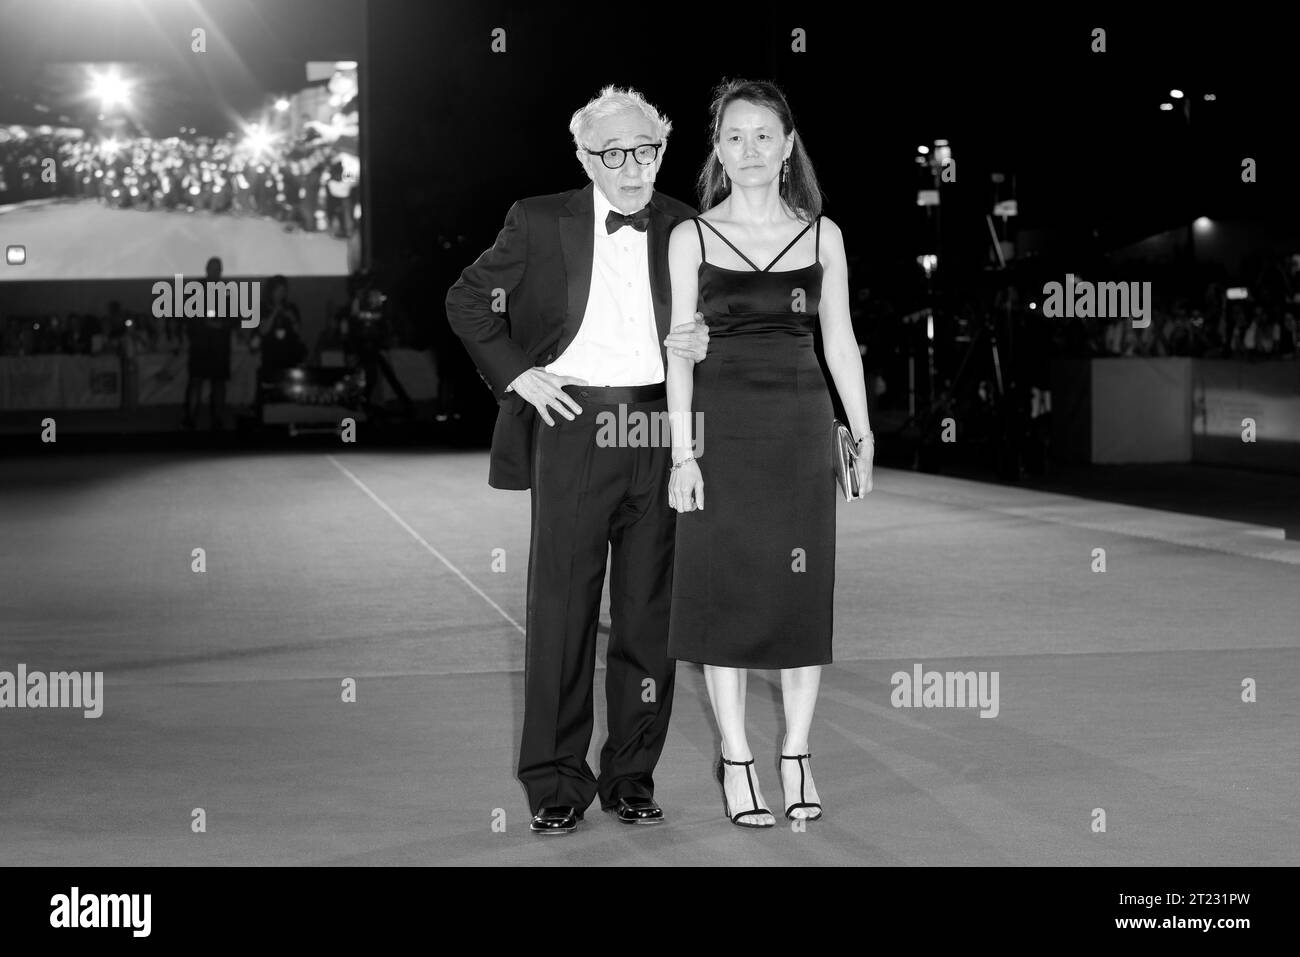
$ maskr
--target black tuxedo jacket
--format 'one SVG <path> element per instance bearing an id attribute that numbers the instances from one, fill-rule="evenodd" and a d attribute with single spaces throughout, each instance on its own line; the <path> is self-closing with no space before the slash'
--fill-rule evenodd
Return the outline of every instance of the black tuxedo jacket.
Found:
<path id="1" fill-rule="evenodd" d="M 550 363 L 570 345 L 581 326 L 590 290 L 594 250 L 594 183 L 581 189 L 519 200 L 512 205 L 495 243 L 464 271 L 446 295 L 447 318 L 500 404 L 492 441 L 488 485 L 502 489 L 529 489 L 531 484 L 532 438 L 537 413 L 531 404 L 505 389 L 522 371 Z M 671 326 L 671 289 L 668 262 L 668 236 L 678 221 L 697 215 L 693 208 L 656 191 L 649 204 L 648 260 L 652 298 L 661 345 Z"/>

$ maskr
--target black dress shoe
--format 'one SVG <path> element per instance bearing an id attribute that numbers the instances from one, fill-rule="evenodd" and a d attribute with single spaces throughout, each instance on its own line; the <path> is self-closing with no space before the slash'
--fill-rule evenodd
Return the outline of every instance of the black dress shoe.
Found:
<path id="1" fill-rule="evenodd" d="M 625 824 L 658 824 L 664 822 L 664 815 L 659 805 L 652 798 L 630 797 L 619 798 L 618 804 L 608 810 L 613 812 L 619 821 Z"/>
<path id="2" fill-rule="evenodd" d="M 584 816 L 571 805 L 542 807 L 533 817 L 530 828 L 533 832 L 541 834 L 566 834 L 576 830 L 578 821 Z"/>

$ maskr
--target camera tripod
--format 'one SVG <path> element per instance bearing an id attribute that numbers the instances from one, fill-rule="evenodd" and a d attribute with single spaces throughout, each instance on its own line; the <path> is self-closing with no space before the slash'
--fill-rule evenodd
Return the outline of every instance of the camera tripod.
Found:
<path id="1" fill-rule="evenodd" d="M 898 430 L 899 435 L 911 435 L 919 439 L 913 458 L 913 468 L 920 471 L 937 471 L 937 455 L 951 424 L 956 442 L 989 442 L 994 450 L 996 470 L 1001 478 L 1019 479 L 1023 474 L 1020 447 L 1020 427 L 1015 385 L 1006 382 L 1000 345 L 994 320 L 986 317 L 980 321 L 952 377 L 935 393 L 936 370 L 931 345 L 929 351 L 929 404 L 917 408 Z M 972 360 L 983 354 L 985 348 L 992 368 L 991 390 L 986 391 L 983 383 L 975 387 L 975 400 L 962 402 L 971 376 Z"/>

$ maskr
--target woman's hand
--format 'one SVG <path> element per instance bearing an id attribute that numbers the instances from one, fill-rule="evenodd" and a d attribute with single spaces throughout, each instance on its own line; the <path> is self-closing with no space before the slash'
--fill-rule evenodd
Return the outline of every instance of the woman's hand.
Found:
<path id="1" fill-rule="evenodd" d="M 859 498 L 864 498 L 873 488 L 874 441 L 869 437 L 860 447 L 858 456 L 855 460 L 855 468 L 860 490 Z"/>
<path id="2" fill-rule="evenodd" d="M 678 512 L 692 511 L 696 508 L 703 509 L 704 505 L 702 476 L 695 460 L 691 459 L 672 471 L 670 478 L 669 493 L 669 505 Z"/>

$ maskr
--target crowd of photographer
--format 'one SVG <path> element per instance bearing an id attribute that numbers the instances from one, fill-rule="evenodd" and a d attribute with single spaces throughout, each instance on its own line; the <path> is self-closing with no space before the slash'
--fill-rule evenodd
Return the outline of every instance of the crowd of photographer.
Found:
<path id="1" fill-rule="evenodd" d="M 1245 359 L 1296 358 L 1298 333 L 1297 318 L 1300 308 L 1282 311 L 1281 316 L 1262 306 L 1230 303 L 1208 318 L 1201 309 L 1178 300 L 1170 309 L 1153 309 L 1151 325 L 1145 329 L 1135 329 L 1130 321 L 1110 320 L 1094 347 L 1092 355 L 1115 356 L 1178 356 Z"/>
<path id="2" fill-rule="evenodd" d="M 415 415 L 415 406 L 385 352 L 400 348 L 425 348 L 406 311 L 381 290 L 371 275 L 362 271 L 349 277 L 346 302 L 333 308 L 311 345 L 299 309 L 289 297 L 288 279 L 277 275 L 264 282 L 260 325 L 245 329 L 237 317 L 161 318 L 124 309 L 118 301 L 110 302 L 104 315 L 88 314 L 36 317 L 0 316 L 0 356 L 112 355 L 126 361 L 148 354 L 185 355 L 189 376 L 185 392 L 184 426 L 193 428 L 197 420 L 203 383 L 209 384 L 212 427 L 219 428 L 224 416 L 226 382 L 231 378 L 232 357 L 241 352 L 253 357 L 258 366 L 256 395 L 239 398 L 259 409 L 267 393 L 266 385 L 280 379 L 287 370 L 321 364 L 328 353 L 335 353 L 356 377 L 358 399 L 370 413 L 381 413 L 370 402 L 381 377 L 386 381 L 408 416 Z M 221 261 L 214 256 L 208 263 L 207 279 L 221 281 Z"/>
<path id="3" fill-rule="evenodd" d="M 287 146 L 269 138 L 251 143 L 231 135 L 218 138 L 204 136 L 124 139 L 68 138 L 46 133 L 0 143 L 0 205 L 49 198 L 93 199 L 110 208 L 181 211 L 269 217 L 283 223 L 286 229 L 330 233 L 342 239 L 353 235 L 358 227 L 355 209 L 360 164 L 352 153 L 308 141 Z"/>
<path id="4" fill-rule="evenodd" d="M 1300 359 L 1300 268 L 1294 260 L 1271 254 L 1252 255 L 1230 281 L 1221 268 L 1203 266 L 1195 272 L 1152 269 L 1150 324 L 1139 329 L 1130 318 L 1076 319 L 1052 326 L 1053 355 L 1075 357 L 1167 356 L 1256 360 Z"/>

